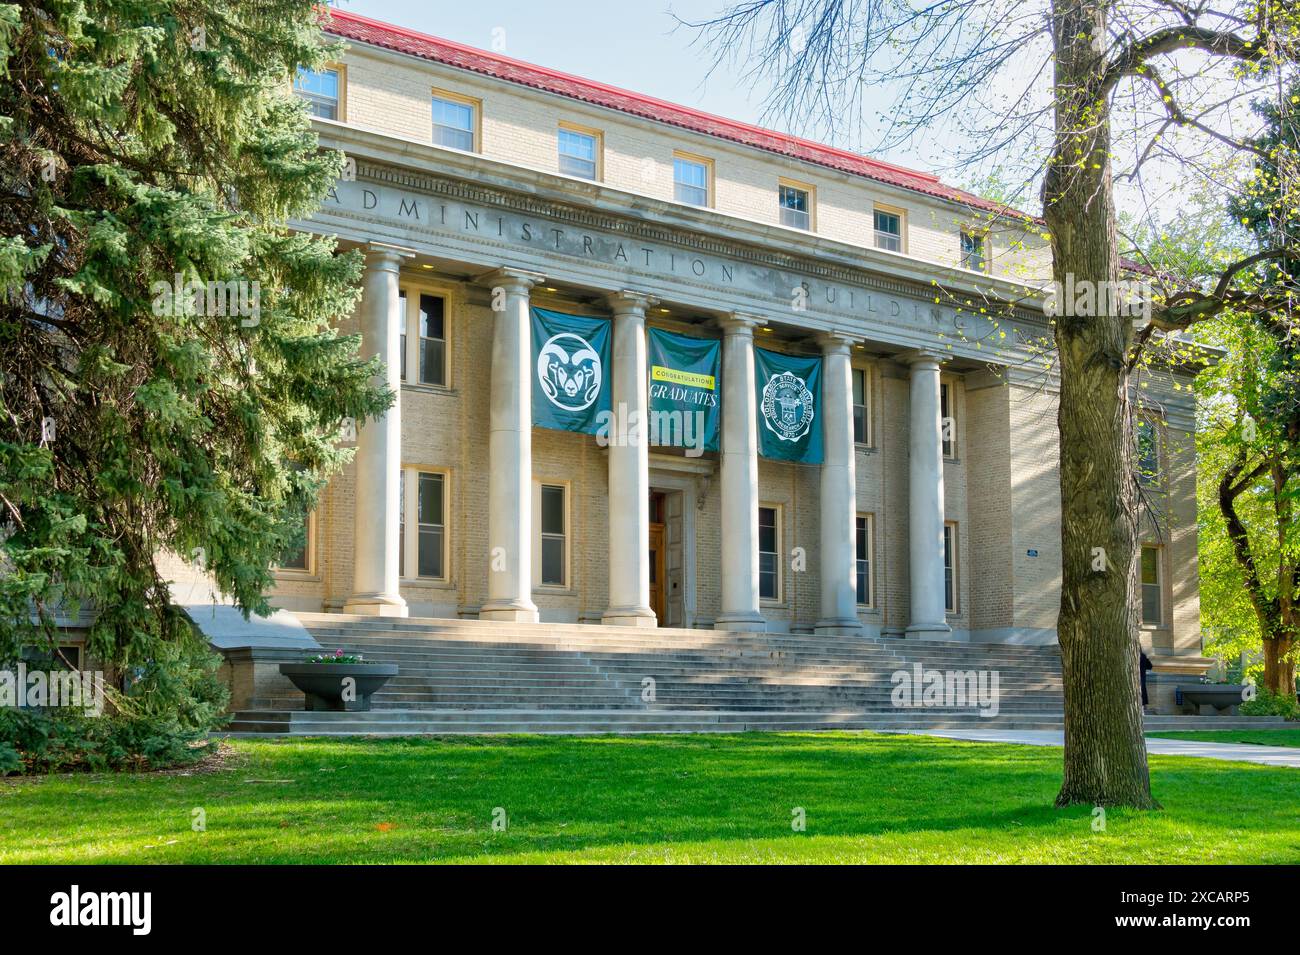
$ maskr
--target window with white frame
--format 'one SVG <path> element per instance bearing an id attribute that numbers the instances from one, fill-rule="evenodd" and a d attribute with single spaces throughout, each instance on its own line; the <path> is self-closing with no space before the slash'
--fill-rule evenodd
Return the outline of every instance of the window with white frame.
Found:
<path id="1" fill-rule="evenodd" d="M 961 250 L 961 264 L 963 268 L 976 271 L 985 271 L 985 237 L 979 233 L 963 231 L 960 236 Z"/>
<path id="2" fill-rule="evenodd" d="M 760 506 L 758 512 L 759 554 L 759 595 L 763 599 L 776 601 L 780 599 L 781 570 L 780 525 L 780 507 Z"/>
<path id="3" fill-rule="evenodd" d="M 864 368 L 852 368 L 852 381 L 853 401 L 852 405 L 854 441 L 859 444 L 869 444 L 870 440 L 869 387 L 870 383 L 869 372 Z"/>
<path id="4" fill-rule="evenodd" d="M 447 332 L 446 299 L 442 296 L 422 291 L 409 295 L 406 289 L 400 289 L 399 296 L 403 318 L 402 330 L 399 336 L 400 362 L 400 379 L 405 382 L 409 381 L 408 370 L 413 367 L 417 370 L 416 383 L 440 386 L 447 385 Z"/>
<path id="5" fill-rule="evenodd" d="M 781 183 L 778 188 L 780 223 L 785 226 L 805 230 L 811 229 L 812 218 L 812 196 L 811 189 L 793 184 Z"/>
<path id="6" fill-rule="evenodd" d="M 894 212 L 878 209 L 874 211 L 874 225 L 875 247 L 896 252 L 902 252 L 902 216 Z"/>
<path id="7" fill-rule="evenodd" d="M 1162 548 L 1156 545 L 1142 545 L 1140 559 L 1142 624 L 1150 626 L 1160 626 L 1163 622 L 1162 555 Z"/>
<path id="8" fill-rule="evenodd" d="M 446 580 L 447 540 L 446 522 L 447 512 L 447 476 L 445 472 L 410 468 L 399 471 L 399 576 L 406 577 L 408 568 L 415 568 L 414 578 Z M 415 516 L 414 526 L 408 535 L 406 517 L 409 513 Z"/>
<path id="9" fill-rule="evenodd" d="M 1138 480 L 1144 485 L 1149 486 L 1157 485 L 1160 479 L 1159 432 L 1155 422 L 1147 418 L 1140 418 L 1136 425 L 1137 459 Z"/>
<path id="10" fill-rule="evenodd" d="M 558 131 L 558 150 L 559 172 L 566 175 L 595 180 L 599 178 L 600 135 L 596 132 L 561 126 Z"/>
<path id="11" fill-rule="evenodd" d="M 957 548 L 957 528 L 955 523 L 949 522 L 944 525 L 944 576 L 945 610 L 949 613 L 957 613 L 957 563 L 958 559 Z"/>
<path id="12" fill-rule="evenodd" d="M 872 606 L 874 601 L 871 560 L 873 549 L 873 520 L 871 514 L 858 514 L 856 519 L 855 554 L 855 570 L 856 602 L 862 606 Z"/>
<path id="13" fill-rule="evenodd" d="M 710 164 L 707 160 L 699 159 L 678 154 L 673 158 L 674 186 L 674 198 L 681 203 L 704 207 L 709 205 Z"/>
<path id="14" fill-rule="evenodd" d="M 565 485 L 543 483 L 538 487 L 539 541 L 539 583 L 543 585 L 563 587 L 568 585 L 568 512 L 567 489 Z"/>
<path id="15" fill-rule="evenodd" d="M 954 458 L 956 454 L 956 432 L 955 403 L 953 399 L 953 390 L 948 382 L 940 382 L 940 406 L 942 449 L 943 458 Z"/>
<path id="16" fill-rule="evenodd" d="M 340 119 L 341 83 L 340 71 L 334 67 L 313 71 L 300 66 L 295 74 L 294 91 L 296 95 L 305 100 L 312 115 L 333 120 Z"/>
<path id="17" fill-rule="evenodd" d="M 432 127 L 432 140 L 435 145 L 471 152 L 476 150 L 479 105 L 476 101 L 435 91 L 431 99 Z"/>

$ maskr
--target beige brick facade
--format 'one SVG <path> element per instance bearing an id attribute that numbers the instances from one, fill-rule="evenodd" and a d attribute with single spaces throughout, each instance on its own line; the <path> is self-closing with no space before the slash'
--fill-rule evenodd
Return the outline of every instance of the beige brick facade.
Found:
<path id="1" fill-rule="evenodd" d="M 579 314 L 609 316 L 602 295 L 625 287 L 662 299 L 649 324 L 720 338 L 716 320 L 734 309 L 768 320 L 756 343 L 806 351 L 815 332 L 833 330 L 853 338 L 853 365 L 868 372 L 870 439 L 856 448 L 856 506 L 872 523 L 872 602 L 858 609 L 865 633 L 901 636 L 909 623 L 909 369 L 897 357 L 911 347 L 939 348 L 955 426 L 953 454 L 943 461 L 943 517 L 955 530 L 955 607 L 947 616 L 955 639 L 1040 643 L 1053 641 L 1061 572 L 1055 393 L 1048 377 L 1025 372 L 1022 342 L 1051 333 L 1042 315 L 1012 308 L 1002 326 L 1018 333 L 996 348 L 974 344 L 984 331 L 934 303 L 932 285 L 980 289 L 960 269 L 959 232 L 982 225 L 976 212 L 957 203 L 405 54 L 354 43 L 345 56 L 346 114 L 340 123 L 321 122 L 322 140 L 358 160 L 358 174 L 306 228 L 335 233 L 351 247 L 377 241 L 412 250 L 399 281 L 409 297 L 425 290 L 446 300 L 447 383 L 439 386 L 405 383 L 400 398 L 403 469 L 442 473 L 446 482 L 446 571 L 439 581 L 404 574 L 400 590 L 413 616 L 474 616 L 487 598 L 488 433 L 493 317 L 488 291 L 472 280 L 498 266 L 530 269 L 547 277 L 532 293 L 535 304 Z M 543 621 L 597 622 L 609 601 L 608 451 L 588 435 L 533 429 L 533 480 L 567 489 L 568 583 L 532 589 Z M 1194 475 L 1190 414 L 1184 409 L 1162 420 L 1164 621 L 1145 632 L 1159 655 L 1199 656 Z M 782 573 L 779 595 L 761 607 L 770 629 L 810 629 L 819 617 L 820 468 L 759 459 L 759 504 L 779 510 Z M 684 567 L 669 567 L 669 584 L 680 589 L 684 625 L 709 627 L 720 611 L 721 509 L 717 454 L 691 460 L 651 453 L 650 489 L 681 495 Z M 274 602 L 295 610 L 339 610 L 353 588 L 353 467 L 331 481 L 315 518 L 308 570 L 281 572 Z M 1012 300 L 1028 270 L 1043 278 L 1047 254 L 1036 226 L 1001 223 L 989 237 L 993 290 L 974 292 Z M 430 96 L 437 89 L 475 104 L 476 153 L 454 152 L 430 146 Z M 600 183 L 582 183 L 558 175 L 556 135 L 561 122 L 600 132 Z M 709 160 L 712 167 L 711 209 L 695 210 L 673 202 L 673 155 L 678 151 Z M 810 185 L 816 194 L 813 236 L 780 226 L 776 189 L 782 177 Z M 877 204 L 902 211 L 905 237 L 901 254 L 874 250 L 872 210 Z M 790 291 L 802 285 L 813 298 L 807 311 L 790 311 Z M 1176 394 L 1166 381 L 1153 386 L 1161 399 Z"/>

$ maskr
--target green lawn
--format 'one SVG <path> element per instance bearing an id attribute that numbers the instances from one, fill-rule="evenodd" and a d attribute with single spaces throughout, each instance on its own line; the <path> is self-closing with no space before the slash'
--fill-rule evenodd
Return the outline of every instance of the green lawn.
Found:
<path id="1" fill-rule="evenodd" d="M 1294 798 L 1300 777 L 1295 770 L 1181 757 L 1153 757 L 1154 785 L 1166 809 L 1150 813 L 1110 811 L 1104 832 L 1094 832 L 1090 807 L 1049 808 L 1059 783 L 1060 749 L 960 742 L 902 735 L 835 733 L 566 738 L 514 737 L 237 741 L 219 769 L 180 774 L 76 775 L 0 782 L 0 863 L 63 862 L 403 862 L 524 861 L 739 862 L 1300 862 L 1300 806 Z M 509 827 L 495 833 L 492 821 L 495 808 L 505 809 Z M 206 812 L 206 832 L 190 829 L 195 808 Z M 806 832 L 792 831 L 794 809 L 806 813 Z"/>
<path id="2" fill-rule="evenodd" d="M 1221 743 L 1238 743 L 1290 747 L 1300 747 L 1300 729 L 1270 729 L 1264 730 L 1176 731 L 1147 733 L 1147 736 Z"/>

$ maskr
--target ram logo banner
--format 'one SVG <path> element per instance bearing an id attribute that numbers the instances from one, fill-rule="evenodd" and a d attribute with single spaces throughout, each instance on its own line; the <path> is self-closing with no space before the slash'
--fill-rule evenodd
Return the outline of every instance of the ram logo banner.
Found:
<path id="1" fill-rule="evenodd" d="M 532 402 L 534 424 L 544 428 L 596 434 L 601 413 L 610 410 L 611 322 L 606 319 L 565 314 L 533 307 L 531 311 L 533 362 L 535 373 Z"/>
<path id="2" fill-rule="evenodd" d="M 719 451 L 721 392 L 720 376 L 721 344 L 718 340 L 693 338 L 653 328 L 648 330 L 648 355 L 649 371 L 648 398 L 652 436 L 656 436 L 659 445 L 710 451 Z"/>
<path id="3" fill-rule="evenodd" d="M 755 348 L 756 396 L 759 418 L 759 453 L 767 458 L 809 464 L 820 464 L 824 460 L 820 417 L 822 358 L 792 356 Z"/>

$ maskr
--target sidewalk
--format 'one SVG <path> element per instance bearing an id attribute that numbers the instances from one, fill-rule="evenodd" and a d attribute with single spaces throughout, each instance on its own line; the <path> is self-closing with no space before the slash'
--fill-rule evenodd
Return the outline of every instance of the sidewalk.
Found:
<path id="1" fill-rule="evenodd" d="M 1300 768 L 1300 748 L 1241 744 L 1212 743 L 1190 740 L 1147 737 L 1146 742 L 1148 754 L 1187 756 L 1253 763 L 1264 765 Z M 1063 746 L 1063 732 L 1055 730 L 910 730 L 909 735 L 923 735 L 970 741 L 1008 743 L 1041 746 Z"/>

